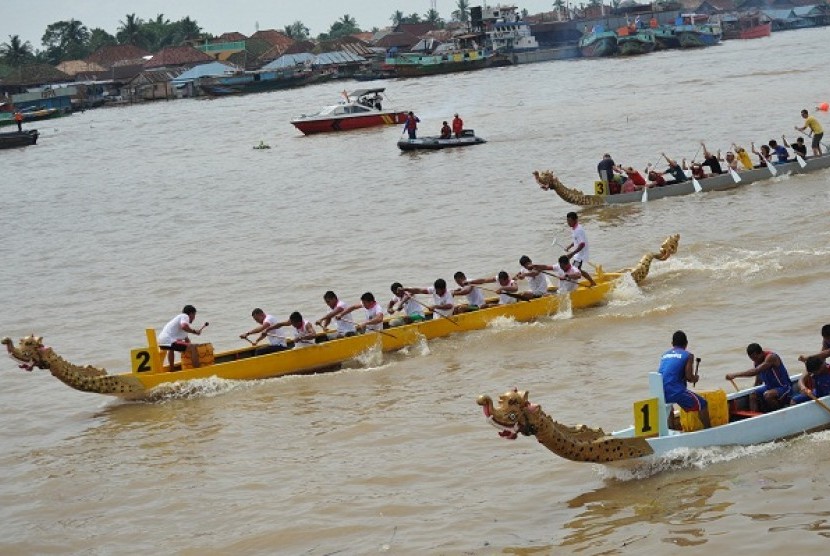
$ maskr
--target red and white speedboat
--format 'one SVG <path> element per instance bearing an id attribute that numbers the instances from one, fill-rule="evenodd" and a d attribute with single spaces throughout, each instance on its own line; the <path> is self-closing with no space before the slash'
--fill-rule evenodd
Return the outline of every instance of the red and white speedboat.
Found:
<path id="1" fill-rule="evenodd" d="M 406 112 L 383 109 L 384 98 L 382 94 L 386 88 L 357 89 L 350 94 L 344 92 L 345 101 L 335 105 L 326 107 L 316 114 L 303 115 L 290 122 L 306 135 L 316 133 L 338 131 L 342 131 L 375 126 L 401 124 L 406 120 Z"/>

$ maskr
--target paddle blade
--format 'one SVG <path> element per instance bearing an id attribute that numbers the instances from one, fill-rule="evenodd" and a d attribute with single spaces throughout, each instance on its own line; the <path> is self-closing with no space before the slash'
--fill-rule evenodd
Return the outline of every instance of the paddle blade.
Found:
<path id="1" fill-rule="evenodd" d="M 641 199 L 641 202 L 644 203 L 648 202 L 648 188 L 646 187 L 644 187 Z"/>
<path id="2" fill-rule="evenodd" d="M 741 178 L 737 172 L 734 169 L 730 168 L 729 171 L 731 177 L 736 184 L 741 182 Z"/>
<path id="3" fill-rule="evenodd" d="M 777 176 L 778 172 L 774 165 L 769 161 L 767 161 L 767 168 L 771 174 L 773 176 Z"/>
<path id="4" fill-rule="evenodd" d="M 799 165 L 802 169 L 806 167 L 806 162 L 800 155 L 796 155 L 796 159 Z"/>
<path id="5" fill-rule="evenodd" d="M 702 187 L 701 185 L 697 179 L 693 177 L 692 180 L 693 185 L 695 192 L 702 192 Z"/>

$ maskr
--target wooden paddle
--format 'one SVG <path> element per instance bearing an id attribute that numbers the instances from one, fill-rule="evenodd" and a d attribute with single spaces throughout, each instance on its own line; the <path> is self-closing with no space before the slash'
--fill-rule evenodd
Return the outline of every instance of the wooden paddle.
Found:
<path id="1" fill-rule="evenodd" d="M 394 335 L 390 333 L 385 332 L 381 330 L 371 329 L 366 329 L 367 332 L 376 332 L 394 339 L 398 338 Z M 343 318 L 339 319 L 343 321 L 354 325 L 357 326 L 358 323 L 355 322 L 349 319 Z"/>
<path id="2" fill-rule="evenodd" d="M 802 392 L 810 398 L 820 406 L 826 411 L 830 414 L 830 407 L 829 407 L 820 400 L 814 396 L 814 394 L 808 389 L 806 389 Z"/>
<path id="3" fill-rule="evenodd" d="M 413 296 L 414 297 L 410 297 L 417 303 L 428 310 L 430 310 L 433 314 L 443 318 L 447 320 L 460 327 L 461 325 L 456 321 L 450 317 L 442 314 L 436 311 Z"/>
<path id="4" fill-rule="evenodd" d="M 481 286 L 476 286 L 481 289 L 498 295 L 503 294 L 509 297 L 511 297 L 521 301 L 530 301 L 521 295 L 516 293 L 500 291 L 485 287 Z"/>
<path id="5" fill-rule="evenodd" d="M 701 362 L 701 358 L 697 357 L 696 360 L 695 374 L 699 379 L 699 366 Z M 696 382 L 697 381 L 693 382 L 693 386 L 696 386 Z"/>
<path id="6" fill-rule="evenodd" d="M 740 391 L 740 389 L 734 380 L 735 379 L 731 379 L 729 380 L 735 389 L 736 391 Z"/>

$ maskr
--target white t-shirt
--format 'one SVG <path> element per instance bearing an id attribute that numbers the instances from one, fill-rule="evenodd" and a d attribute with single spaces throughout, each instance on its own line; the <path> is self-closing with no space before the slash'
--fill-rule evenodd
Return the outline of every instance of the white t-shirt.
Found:
<path id="1" fill-rule="evenodd" d="M 443 295 L 438 295 L 436 292 L 434 287 L 428 287 L 427 292 L 433 295 L 433 305 L 444 305 L 448 304 L 452 307 L 448 309 L 437 309 L 433 312 L 443 316 L 451 316 L 453 312 L 454 301 L 451 293 L 448 288 Z"/>
<path id="2" fill-rule="evenodd" d="M 367 321 L 384 314 L 383 309 L 377 301 L 372 307 L 365 309 L 366 313 L 366 319 Z M 384 329 L 382 320 L 380 323 L 374 324 L 366 324 L 366 330 L 376 331 Z"/>
<path id="3" fill-rule="evenodd" d="M 528 286 L 531 292 L 535 295 L 544 295 L 548 293 L 548 289 L 549 283 L 546 275 L 540 272 L 535 276 L 527 276 Z M 522 272 L 528 269 L 522 268 Z"/>
<path id="4" fill-rule="evenodd" d="M 480 308 L 484 306 L 486 302 L 483 294 L 481 288 L 473 287 L 467 295 L 468 304 L 472 306 L 476 306 Z"/>
<path id="5" fill-rule="evenodd" d="M 589 261 L 589 248 L 587 238 L 583 227 L 578 223 L 572 230 L 572 235 L 573 249 L 577 248 L 579 244 L 584 243 L 584 248 L 574 255 L 572 259 L 573 262 L 585 262 Z"/>
<path id="6" fill-rule="evenodd" d="M 339 315 L 334 317 L 334 321 L 336 326 L 337 334 L 342 337 L 348 333 L 354 333 L 356 330 L 356 326 L 350 319 L 348 320 L 340 319 Z M 340 299 L 334 308 L 340 308 L 344 310 L 349 307 Z M 345 318 L 348 319 L 348 316 Z"/>
<path id="7" fill-rule="evenodd" d="M 517 299 L 508 295 L 504 293 L 499 293 L 499 303 L 503 305 L 509 304 L 517 302 Z M 516 285 L 515 281 L 511 279 L 507 285 L 512 287 Z"/>
<path id="8" fill-rule="evenodd" d="M 283 326 L 275 329 L 269 330 L 266 334 L 267 339 L 271 345 L 285 347 L 287 346 L 286 340 L 288 335 Z M 277 318 L 271 315 L 266 314 L 266 315 L 262 323 L 270 326 L 278 323 L 279 322 Z"/>
<path id="9" fill-rule="evenodd" d="M 294 334 L 294 342 L 295 348 L 307 347 L 315 344 L 315 340 L 313 337 L 311 338 L 301 340 L 297 339 L 302 335 L 306 334 L 306 330 L 310 327 L 308 321 L 304 320 L 299 328 L 291 324 Z"/>
<path id="10" fill-rule="evenodd" d="M 188 336 L 186 331 L 181 327 L 186 324 L 189 325 L 191 321 L 189 316 L 185 313 L 181 313 L 169 321 L 163 328 L 157 339 L 159 345 L 168 346 L 177 341 L 186 340 Z"/>
<path id="11" fill-rule="evenodd" d="M 559 285 L 559 293 L 567 293 L 577 289 L 578 285 L 577 281 L 582 277 L 581 270 L 572 265 L 569 267 L 568 271 L 563 270 L 558 264 L 553 267 L 552 273 L 560 280 Z"/>
<path id="12" fill-rule="evenodd" d="M 418 315 L 422 317 L 424 315 L 422 307 L 413 297 L 405 293 L 403 298 L 395 296 L 392 300 L 393 304 L 393 307 L 398 306 L 403 299 L 407 300 L 403 303 L 403 310 L 407 316 L 411 316 Z"/>

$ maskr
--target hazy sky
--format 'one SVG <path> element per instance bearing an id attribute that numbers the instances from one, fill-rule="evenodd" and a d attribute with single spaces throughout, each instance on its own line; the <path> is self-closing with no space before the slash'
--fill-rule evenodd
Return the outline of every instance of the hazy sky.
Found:
<path id="1" fill-rule="evenodd" d="M 354 18 L 363 30 L 390 25 L 390 16 L 398 9 L 408 15 L 414 12 L 423 15 L 431 8 L 430 0 L 185 0 L 134 0 L 127 2 L 111 0 L 0 0 L 1 15 L 0 20 L 0 43 L 8 42 L 9 35 L 20 35 L 22 40 L 29 41 L 35 50 L 43 48 L 40 40 L 48 24 L 63 20 L 77 19 L 89 28 L 100 27 L 114 35 L 119 25 L 129 12 L 143 19 L 151 19 L 161 12 L 169 20 L 174 21 L 189 15 L 207 32 L 217 35 L 229 31 L 238 31 L 248 36 L 258 29 L 282 28 L 299 19 L 310 29 L 312 36 L 327 31 L 332 23 L 347 13 Z M 529 0 L 515 4 L 533 13 L 551 10 L 553 0 Z M 447 20 L 456 6 L 456 0 L 436 0 L 437 11 Z M 481 5 L 485 3 L 471 0 L 469 6 Z M 492 5 L 500 2 L 488 2 Z"/>

